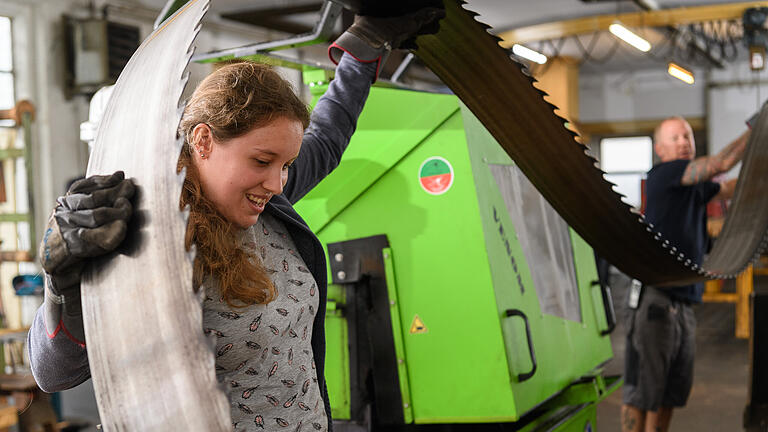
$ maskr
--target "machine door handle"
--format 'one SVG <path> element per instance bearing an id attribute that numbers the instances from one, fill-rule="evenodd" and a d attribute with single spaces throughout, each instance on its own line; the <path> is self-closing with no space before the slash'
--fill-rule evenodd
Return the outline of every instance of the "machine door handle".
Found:
<path id="1" fill-rule="evenodd" d="M 616 316 L 612 298 L 612 293 L 609 285 L 600 283 L 600 281 L 592 281 L 592 287 L 599 284 L 601 289 L 601 295 L 605 313 L 607 326 L 605 330 L 600 331 L 600 335 L 604 336 L 612 333 L 616 326 Z"/>
<path id="2" fill-rule="evenodd" d="M 529 322 L 525 313 L 517 309 L 507 309 L 505 312 L 506 317 L 510 317 L 517 316 L 522 318 L 525 324 L 526 335 L 529 353 L 532 363 L 532 367 L 530 371 L 523 373 L 517 375 L 518 382 L 523 382 L 531 378 L 534 374 L 537 368 L 537 364 L 534 350 L 532 342 L 532 339 Z"/>

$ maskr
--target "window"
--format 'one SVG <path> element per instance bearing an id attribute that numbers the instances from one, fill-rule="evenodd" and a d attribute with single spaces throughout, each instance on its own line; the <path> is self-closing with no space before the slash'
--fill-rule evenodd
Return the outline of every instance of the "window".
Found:
<path id="1" fill-rule="evenodd" d="M 14 82 L 13 71 L 12 45 L 11 38 L 11 19 L 0 15 L 0 109 L 8 109 L 13 107 L 15 102 Z M 0 124 L 3 126 L 7 126 L 11 124 Z"/>
<path id="2" fill-rule="evenodd" d="M 606 173 L 605 178 L 616 185 L 615 190 L 624 196 L 623 201 L 637 209 L 641 207 L 641 183 L 646 173 L 652 166 L 652 139 L 646 135 L 638 137 L 603 138 L 600 143 L 600 161 L 601 169 Z"/>
<path id="3" fill-rule="evenodd" d="M 566 223 L 538 191 L 517 166 L 488 164 L 504 200 L 517 237 L 520 241 L 543 313 L 560 317 L 564 319 L 581 322 L 581 309 L 569 227 Z"/>
<path id="4" fill-rule="evenodd" d="M 33 238 L 28 213 L 30 212 L 27 171 L 24 156 L 24 150 L 27 140 L 26 131 L 19 125 L 15 124 L 13 120 L 0 120 L 0 187 L 3 193 L 0 202 L 0 249 L 5 252 L 22 251 L 30 251 Z M 0 290 L 3 294 L 5 316 L 2 325 L 13 328 L 30 325 L 40 299 L 32 296 L 10 296 L 6 293 L 14 293 L 11 283 L 13 277 L 22 274 L 35 274 L 39 273 L 35 264 L 31 262 L 17 262 L 8 260 L 0 263 Z M 0 109 L 9 109 L 14 107 L 17 101 L 15 64 L 18 59 L 13 57 L 13 19 L 6 16 L 0 16 Z"/>

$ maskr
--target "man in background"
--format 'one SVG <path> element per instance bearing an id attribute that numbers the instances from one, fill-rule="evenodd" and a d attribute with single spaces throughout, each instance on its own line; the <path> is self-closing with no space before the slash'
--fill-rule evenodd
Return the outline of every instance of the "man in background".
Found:
<path id="1" fill-rule="evenodd" d="M 635 286 L 630 294 L 630 308 L 635 309 L 631 315 L 626 347 L 623 404 L 621 414 L 623 432 L 649 431 L 663 432 L 668 430 L 673 408 L 685 406 L 692 387 L 696 321 L 691 305 L 702 302 L 703 283 L 675 287 Z M 646 220 L 693 263 L 701 265 L 708 241 L 706 226 L 706 204 L 713 199 L 728 199 L 733 195 L 736 179 L 719 183 L 713 182 L 712 178 L 733 168 L 742 159 L 750 131 L 745 132 L 716 155 L 695 158 L 695 143 L 691 126 L 681 117 L 672 117 L 660 122 L 654 133 L 654 150 L 661 161 L 647 173 L 646 188 Z"/>

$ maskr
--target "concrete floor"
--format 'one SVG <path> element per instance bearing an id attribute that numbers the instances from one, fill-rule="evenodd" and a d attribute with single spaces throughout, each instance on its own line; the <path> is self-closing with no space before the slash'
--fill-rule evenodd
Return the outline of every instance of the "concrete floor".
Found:
<path id="1" fill-rule="evenodd" d="M 735 308 L 732 304 L 705 303 L 694 307 L 697 323 L 697 349 L 694 370 L 694 384 L 687 406 L 674 412 L 670 428 L 672 432 L 681 431 L 733 432 L 743 430 L 742 418 L 748 395 L 749 365 L 749 341 L 734 338 Z M 614 297 L 619 322 L 612 336 L 614 358 L 606 366 L 607 374 L 622 374 L 626 331 L 626 297 L 628 282 L 620 276 L 613 279 Z M 620 431 L 621 388 L 610 396 L 598 407 L 597 428 L 600 432 Z M 754 281 L 761 286 L 768 286 L 768 278 L 762 277 Z M 733 284 L 726 282 L 725 290 Z"/>

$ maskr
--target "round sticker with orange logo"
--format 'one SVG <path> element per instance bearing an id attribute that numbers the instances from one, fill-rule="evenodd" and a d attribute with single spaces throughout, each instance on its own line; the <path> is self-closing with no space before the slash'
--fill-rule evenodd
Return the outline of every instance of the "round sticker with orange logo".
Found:
<path id="1" fill-rule="evenodd" d="M 448 191 L 452 185 L 454 178 L 454 173 L 451 164 L 445 159 L 441 157 L 435 156 L 429 158 L 422 163 L 419 172 L 419 178 L 421 186 L 427 193 L 434 195 L 439 195 Z"/>

